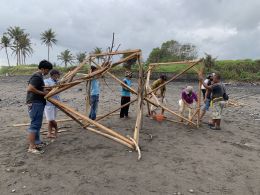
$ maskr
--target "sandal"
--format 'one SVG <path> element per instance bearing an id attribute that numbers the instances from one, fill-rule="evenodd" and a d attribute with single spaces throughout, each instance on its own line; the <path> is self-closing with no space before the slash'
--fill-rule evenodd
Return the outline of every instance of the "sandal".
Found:
<path id="1" fill-rule="evenodd" d="M 49 134 L 48 133 L 47 138 L 52 138 L 50 139 L 56 138 L 56 136 L 52 134 Z"/>
<path id="2" fill-rule="evenodd" d="M 42 154 L 45 152 L 42 150 L 40 150 L 36 148 L 30 148 L 26 151 L 29 153 L 36 154 Z"/>
<path id="3" fill-rule="evenodd" d="M 36 149 L 40 149 L 48 145 L 46 142 L 41 142 L 41 143 L 36 145 Z"/>
<path id="4" fill-rule="evenodd" d="M 216 126 L 211 123 L 208 123 L 208 125 L 211 129 L 211 127 L 215 127 Z"/>
<path id="5" fill-rule="evenodd" d="M 210 126 L 210 129 L 215 130 L 221 130 L 221 128 L 220 127 L 216 127 Z"/>

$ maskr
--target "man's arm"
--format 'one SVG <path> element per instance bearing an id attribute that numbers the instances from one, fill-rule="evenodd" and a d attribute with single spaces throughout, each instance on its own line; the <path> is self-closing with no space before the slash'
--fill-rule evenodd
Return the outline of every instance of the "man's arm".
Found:
<path id="1" fill-rule="evenodd" d="M 28 93 L 29 92 L 32 92 L 36 94 L 44 96 L 48 94 L 48 91 L 44 91 L 44 92 L 41 91 L 36 89 L 33 85 L 29 84 L 27 88 Z"/>
<path id="2" fill-rule="evenodd" d="M 210 86 L 204 82 L 204 80 L 202 76 L 199 76 L 199 81 L 201 81 L 202 85 L 207 89 L 211 90 L 212 88 L 212 86 Z"/>

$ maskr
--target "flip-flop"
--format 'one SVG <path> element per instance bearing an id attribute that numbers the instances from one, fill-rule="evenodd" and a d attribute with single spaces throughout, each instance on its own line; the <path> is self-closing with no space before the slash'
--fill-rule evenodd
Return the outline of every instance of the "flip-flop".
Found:
<path id="1" fill-rule="evenodd" d="M 215 127 L 213 124 L 209 123 L 208 124 L 208 125 L 211 129 L 211 127 Z"/>
<path id="2" fill-rule="evenodd" d="M 212 127 L 211 125 L 210 129 L 215 130 L 221 130 L 221 128 L 217 127 Z"/>
<path id="3" fill-rule="evenodd" d="M 47 138 L 56 138 L 56 136 L 52 134 L 51 135 L 47 135 Z"/>

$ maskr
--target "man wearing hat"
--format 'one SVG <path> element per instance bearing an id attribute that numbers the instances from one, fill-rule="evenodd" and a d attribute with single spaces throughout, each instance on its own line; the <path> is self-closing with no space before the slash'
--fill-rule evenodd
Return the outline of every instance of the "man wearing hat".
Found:
<path id="1" fill-rule="evenodd" d="M 190 119 L 188 120 L 191 120 L 193 107 L 194 107 L 193 103 L 198 101 L 196 93 L 193 92 L 193 88 L 192 86 L 188 86 L 182 91 L 181 95 L 181 99 L 179 100 L 180 110 L 179 110 L 181 115 L 183 116 L 184 114 L 184 112 L 187 108 L 189 112 L 188 118 Z"/>
<path id="2" fill-rule="evenodd" d="M 130 100 L 131 94 L 129 90 L 122 85 L 121 98 L 121 106 L 128 103 L 129 101 L 130 103 Z M 132 72 L 128 71 L 126 71 L 125 74 L 125 79 L 124 77 L 123 81 L 126 85 L 130 87 L 132 86 L 132 82 L 131 80 L 132 76 Z M 120 113 L 120 118 L 124 118 L 124 117 L 128 118 L 129 106 L 131 105 L 128 105 L 121 108 Z"/>

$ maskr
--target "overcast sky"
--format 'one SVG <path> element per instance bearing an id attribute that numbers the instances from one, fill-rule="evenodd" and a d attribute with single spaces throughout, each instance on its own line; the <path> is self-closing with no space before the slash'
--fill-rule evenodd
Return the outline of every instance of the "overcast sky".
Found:
<path id="1" fill-rule="evenodd" d="M 4 33 L 9 26 L 18 26 L 26 30 L 30 34 L 33 44 L 34 54 L 26 60 L 29 63 L 37 63 L 42 59 L 47 58 L 47 48 L 40 43 L 40 33 L 50 28 L 56 31 L 58 42 L 51 51 L 50 61 L 60 64 L 57 60 L 57 55 L 66 49 L 71 50 L 74 54 L 80 51 L 90 52 L 94 48 L 98 46 L 105 49 L 110 45 L 113 31 L 115 32 L 116 44 L 121 44 L 121 49 L 134 49 L 138 48 L 142 49 L 144 58 L 146 58 L 154 47 L 159 47 L 162 42 L 173 39 L 183 43 L 191 43 L 196 45 L 201 56 L 206 52 L 221 59 L 242 59 L 247 58 L 260 59 L 260 0 L 72 0 L 1 0 L 0 23 L 0 34 Z M 0 50 L 0 64 L 6 66 L 7 62 L 4 50 Z M 15 57 L 11 56 L 12 63 L 15 63 Z"/>

